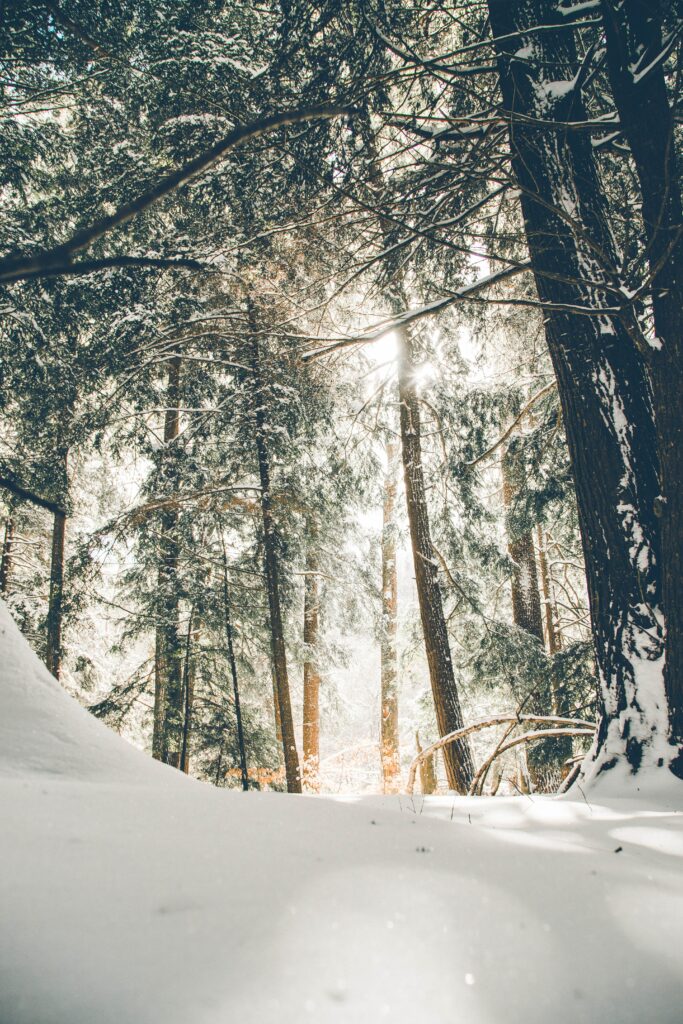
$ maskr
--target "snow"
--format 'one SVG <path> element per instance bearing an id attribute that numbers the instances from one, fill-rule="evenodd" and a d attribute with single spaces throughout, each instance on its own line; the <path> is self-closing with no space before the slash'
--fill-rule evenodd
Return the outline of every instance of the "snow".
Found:
<path id="1" fill-rule="evenodd" d="M 0 907 L 0 1020 L 5 1024 L 193 1024 L 393 1021 L 398 1024 L 595 1022 L 680 1022 L 683 936 L 683 824 L 681 784 L 662 772 L 634 780 L 608 772 L 601 786 L 563 798 L 348 797 L 337 799 L 219 791 L 154 762 L 92 720 L 49 676 L 18 632 L 4 606 L 0 610 L 0 785 L 2 804 Z"/>

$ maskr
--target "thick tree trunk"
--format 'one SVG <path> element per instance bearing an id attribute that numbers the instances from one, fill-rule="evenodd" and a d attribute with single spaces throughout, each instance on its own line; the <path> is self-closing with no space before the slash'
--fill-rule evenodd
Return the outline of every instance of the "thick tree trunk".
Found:
<path id="1" fill-rule="evenodd" d="M 60 678 L 62 659 L 62 626 L 66 515 L 62 512 L 56 512 L 53 521 L 49 599 L 47 622 L 47 631 L 45 664 L 49 671 L 58 679 Z"/>
<path id="2" fill-rule="evenodd" d="M 305 788 L 311 791 L 319 791 L 319 762 L 320 716 L 319 701 L 321 677 L 318 661 L 319 610 L 320 598 L 318 554 L 316 549 L 317 531 L 313 523 L 308 523 L 304 593 L 304 617 L 303 640 L 305 649 L 303 671 L 303 779 Z"/>
<path id="3" fill-rule="evenodd" d="M 540 24 L 557 25 L 557 5 L 551 0 L 489 0 L 490 21 L 496 39 L 504 106 L 511 119 L 512 166 L 521 190 L 522 211 L 538 295 L 550 307 L 546 315 L 546 335 L 556 375 L 575 481 L 603 711 L 595 752 L 596 773 L 625 760 L 634 772 L 642 765 L 663 763 L 667 722 L 663 675 L 661 594 L 656 566 L 659 555 L 659 529 L 653 508 L 659 491 L 655 433 L 649 386 L 642 354 L 643 341 L 633 318 L 572 313 L 566 306 L 600 310 L 615 303 L 617 255 L 587 133 L 539 125 L 586 119 L 581 99 L 571 84 L 578 67 L 571 27 L 526 32 Z"/>
<path id="4" fill-rule="evenodd" d="M 179 602 L 178 567 L 180 548 L 178 533 L 178 508 L 171 502 L 160 512 L 160 532 L 158 582 L 158 615 L 156 645 L 154 730 L 152 755 L 176 767 L 180 766 L 184 718 L 181 639 L 179 633 Z M 181 388 L 181 357 L 175 356 L 169 361 L 164 428 L 164 448 L 162 452 L 161 477 L 168 496 L 176 494 L 179 486 L 179 474 L 177 441 L 179 437 Z"/>
<path id="5" fill-rule="evenodd" d="M 642 196 L 642 211 L 650 274 L 656 343 L 649 348 L 648 363 L 652 383 L 660 467 L 661 492 L 655 507 L 660 518 L 662 601 L 666 625 L 666 652 L 664 674 L 672 742 L 679 750 L 671 769 L 683 778 L 683 285 L 683 209 L 674 135 L 675 119 L 667 94 L 663 62 L 657 59 L 663 50 L 662 18 L 669 6 L 662 0 L 601 0 L 607 47 L 608 70 L 621 127 L 633 155 Z"/>
<path id="6" fill-rule="evenodd" d="M 8 593 L 9 585 L 12 571 L 13 559 L 14 529 L 14 520 L 12 515 L 9 515 L 6 521 L 2 553 L 2 557 L 0 563 L 0 592 L 4 595 Z"/>
<path id="7" fill-rule="evenodd" d="M 301 793 L 301 781 L 299 760 L 296 746 L 288 677 L 287 661 L 280 598 L 278 538 L 272 505 L 270 462 L 267 444 L 267 421 L 261 373 L 261 362 L 257 336 L 255 331 L 252 336 L 252 361 L 254 408 L 256 432 L 256 443 L 261 491 L 261 506 L 264 542 L 264 556 L 269 612 L 272 661 L 276 690 L 288 793 Z"/>
<path id="8" fill-rule="evenodd" d="M 399 344 L 398 372 L 401 444 L 407 508 L 420 612 L 438 727 L 441 736 L 463 728 L 463 719 L 453 667 L 441 593 L 438 580 L 438 565 L 432 545 L 422 460 L 419 398 L 417 393 L 411 337 L 406 329 L 400 329 L 397 333 Z M 474 768 L 468 739 L 444 747 L 444 759 L 449 786 L 461 793 L 467 793 L 473 777 Z"/>
<path id="9" fill-rule="evenodd" d="M 384 483 L 382 544 L 382 596 L 380 740 L 383 787 L 384 793 L 397 793 L 400 789 L 399 711 L 398 698 L 397 617 L 396 514 L 398 445 L 390 440 L 386 445 L 387 470 Z"/>

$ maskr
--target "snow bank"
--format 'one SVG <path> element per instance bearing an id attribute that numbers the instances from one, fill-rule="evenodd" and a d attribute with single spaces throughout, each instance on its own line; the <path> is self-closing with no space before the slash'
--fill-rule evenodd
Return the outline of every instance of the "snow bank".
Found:
<path id="1" fill-rule="evenodd" d="M 683 936 L 683 818 L 666 793 L 655 802 L 634 795 L 593 803 L 583 799 L 373 798 L 337 800 L 214 790 L 151 762 L 91 719 L 57 687 L 30 652 L 3 610 L 0 621 L 0 796 L 2 807 L 0 846 L 0 1021 L 4 1024 L 252 1024 L 322 1022 L 421 1024 L 543 1024 L 680 1022 Z"/>

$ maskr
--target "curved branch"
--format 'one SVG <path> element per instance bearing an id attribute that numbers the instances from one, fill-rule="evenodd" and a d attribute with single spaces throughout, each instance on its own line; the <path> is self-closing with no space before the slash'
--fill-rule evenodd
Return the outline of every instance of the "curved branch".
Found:
<path id="1" fill-rule="evenodd" d="M 10 256 L 0 260 L 0 281 L 5 283 L 62 272 L 56 269 L 70 264 L 74 254 L 87 248 L 114 228 L 129 221 L 161 199 L 220 161 L 230 150 L 242 143 L 282 127 L 316 119 L 328 119 L 352 112 L 353 108 L 327 104 L 270 115 L 249 124 L 236 127 L 228 135 L 195 158 L 165 176 L 154 186 L 131 201 L 122 205 L 113 213 L 79 230 L 65 243 L 29 256 Z"/>
<path id="2" fill-rule="evenodd" d="M 417 769 L 421 760 L 432 755 L 435 751 L 450 743 L 465 737 L 473 733 L 498 724 L 515 723 L 530 723 L 543 722 L 560 726 L 571 726 L 591 730 L 591 736 L 596 727 L 595 724 L 584 720 L 558 716 L 519 715 L 514 713 L 510 713 L 486 717 L 477 721 L 468 726 L 448 734 L 422 750 L 411 762 L 406 791 L 408 795 L 412 795 Z"/>
<path id="3" fill-rule="evenodd" d="M 596 727 L 592 728 L 563 728 L 538 730 L 523 734 L 496 748 L 492 754 L 481 765 L 471 785 L 468 795 L 476 795 L 478 787 L 480 796 L 489 768 L 495 760 L 506 751 L 519 744 L 555 736 L 561 737 L 566 736 L 580 736 L 593 737 Z"/>

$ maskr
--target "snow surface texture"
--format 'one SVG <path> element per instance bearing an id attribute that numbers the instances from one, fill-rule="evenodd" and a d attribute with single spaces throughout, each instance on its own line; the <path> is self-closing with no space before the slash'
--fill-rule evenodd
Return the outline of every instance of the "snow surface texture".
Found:
<path id="1" fill-rule="evenodd" d="M 4 1024 L 245 1024 L 390 1021 L 399 1024 L 681 1023 L 683 984 L 683 819 L 677 782 L 649 792 L 568 798 L 370 798 L 341 800 L 221 791 L 199 784 L 145 757 L 88 715 L 48 675 L 1 606 L 0 611 L 0 930 L 0 1021 Z"/>

